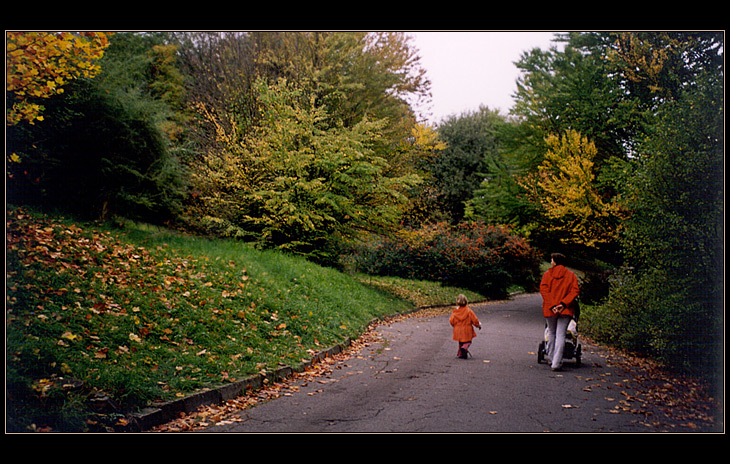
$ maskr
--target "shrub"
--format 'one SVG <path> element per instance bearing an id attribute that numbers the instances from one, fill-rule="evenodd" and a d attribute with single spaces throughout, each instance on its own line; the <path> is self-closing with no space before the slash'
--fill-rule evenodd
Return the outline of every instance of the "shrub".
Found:
<path id="1" fill-rule="evenodd" d="M 692 276 L 682 279 L 670 276 L 665 270 L 655 268 L 637 275 L 629 268 L 623 268 L 610 279 L 611 289 L 608 298 L 602 303 L 592 307 L 587 306 L 581 315 L 586 334 L 600 342 L 608 343 L 626 350 L 656 359 L 669 367 L 687 372 L 706 373 L 716 373 L 718 368 L 717 363 L 720 358 L 721 323 L 713 314 L 713 303 L 691 286 Z"/>
<path id="2" fill-rule="evenodd" d="M 478 222 L 471 222 L 452 226 L 445 223 L 430 225 L 417 229 L 406 229 L 388 237 L 379 238 L 364 246 L 358 251 L 355 261 L 359 271 L 374 275 L 395 276 L 410 279 L 438 281 L 448 285 L 464 287 L 493 298 L 502 298 L 506 296 L 511 285 L 520 285 L 529 290 L 534 290 L 539 280 L 539 256 L 524 239 L 513 234 L 508 227 L 489 225 Z"/>

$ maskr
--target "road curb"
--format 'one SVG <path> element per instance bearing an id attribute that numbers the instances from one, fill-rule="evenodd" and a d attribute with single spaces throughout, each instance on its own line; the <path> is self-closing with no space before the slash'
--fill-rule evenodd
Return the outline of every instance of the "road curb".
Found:
<path id="1" fill-rule="evenodd" d="M 267 383 L 275 382 L 290 377 L 296 372 L 302 372 L 308 367 L 314 364 L 343 351 L 352 344 L 352 340 L 348 338 L 341 343 L 316 353 L 310 360 L 302 363 L 295 367 L 286 366 L 265 374 L 257 374 L 235 382 L 204 390 L 176 400 L 152 405 L 138 412 L 130 414 L 128 423 L 121 432 L 138 432 L 150 430 L 154 427 L 176 419 L 181 413 L 188 414 L 196 411 L 202 406 L 216 404 L 231 400 L 244 395 L 249 391 L 260 389 Z"/>

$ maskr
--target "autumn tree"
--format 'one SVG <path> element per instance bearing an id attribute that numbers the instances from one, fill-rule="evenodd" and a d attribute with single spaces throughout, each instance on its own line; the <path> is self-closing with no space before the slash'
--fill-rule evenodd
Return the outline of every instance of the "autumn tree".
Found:
<path id="1" fill-rule="evenodd" d="M 626 93 L 635 97 L 653 110 L 663 103 L 677 100 L 688 86 L 693 84 L 705 72 L 721 72 L 724 64 L 721 53 L 723 46 L 723 31 L 647 31 L 645 32 L 619 32 L 605 33 L 609 41 L 606 52 L 606 62 L 615 69 L 614 79 L 619 79 Z"/>
<path id="2" fill-rule="evenodd" d="M 525 188 L 530 199 L 539 204 L 546 219 L 544 223 L 548 230 L 557 233 L 566 242 L 592 247 L 617 239 L 619 211 L 618 206 L 601 198 L 595 187 L 594 160 L 597 155 L 597 149 L 593 143 L 576 131 L 567 131 L 561 136 L 551 135 L 546 138 L 547 151 L 537 173 L 531 173 L 521 179 L 520 184 Z"/>
<path id="3" fill-rule="evenodd" d="M 252 86 L 259 77 L 272 83 L 282 78 L 315 96 L 317 102 L 326 112 L 328 125 L 350 127 L 366 117 L 371 120 L 388 118 L 389 124 L 383 130 L 383 137 L 376 142 L 375 149 L 389 161 L 390 169 L 404 173 L 412 168 L 410 153 L 403 150 L 403 141 L 409 138 L 417 120 L 409 102 L 430 98 L 430 86 L 409 38 L 402 33 L 330 32 L 269 32 L 183 33 L 175 34 L 179 43 L 182 69 L 188 77 L 189 93 L 192 106 L 207 112 L 207 116 L 200 119 L 199 124 L 190 127 L 201 144 L 215 146 L 217 132 L 223 128 L 229 132 L 232 128 L 228 125 L 235 122 L 244 133 L 258 124 L 259 114 L 255 111 L 256 97 Z M 216 115 L 215 122 L 208 116 Z"/>
<path id="4" fill-rule="evenodd" d="M 629 56 L 618 52 L 620 34 L 609 32 L 572 32 L 565 34 L 556 34 L 555 42 L 562 45 L 562 49 L 553 46 L 548 50 L 533 49 L 525 52 L 516 64 L 521 73 L 518 80 L 514 106 L 512 110 L 516 122 L 505 135 L 505 152 L 509 154 L 509 162 L 501 171 L 502 185 L 507 186 L 518 198 L 527 196 L 503 175 L 508 174 L 514 178 L 530 173 L 536 179 L 545 156 L 551 149 L 546 142 L 550 136 L 575 131 L 592 142 L 596 149 L 596 154 L 592 161 L 592 189 L 601 200 L 608 204 L 617 204 L 619 194 L 628 179 L 633 157 L 637 156 L 638 147 L 653 122 L 656 105 L 645 84 L 630 79 L 622 67 L 639 63 L 638 58 L 630 63 Z M 561 237 L 560 232 L 543 224 L 544 215 L 530 215 L 527 206 L 507 195 L 504 208 L 519 208 L 524 214 L 503 216 L 516 218 L 519 228 L 531 231 L 533 240 L 541 241 L 543 247 L 552 247 L 561 242 L 574 242 L 575 237 Z M 618 262 L 622 259 L 617 242 L 612 240 L 610 258 L 606 248 L 601 253 L 605 261 Z M 609 221 L 601 224 L 602 229 L 617 224 Z M 607 228 L 600 243 L 607 243 L 604 239 L 611 236 Z M 497 193 L 510 195 L 493 185 Z M 532 191 L 533 204 L 540 205 Z M 645 41 L 652 32 L 642 36 Z M 585 237 L 580 242 L 592 242 Z M 625 44 L 631 39 L 623 37 Z"/>
<path id="5" fill-rule="evenodd" d="M 385 231 L 394 225 L 405 203 L 404 192 L 418 181 L 417 175 L 391 177 L 384 175 L 389 164 L 373 150 L 372 145 L 383 129 L 385 120 L 373 121 L 364 119 L 351 127 L 327 127 L 327 114 L 314 98 L 283 79 L 270 86 L 260 79 L 256 84 L 264 123 L 253 132 L 241 138 L 233 133 L 220 133 L 230 146 L 227 151 L 206 153 L 203 171 L 196 172 L 196 184 L 201 188 L 200 200 L 207 215 L 202 219 L 207 227 L 224 235 L 252 239 L 265 246 L 272 246 L 326 262 L 332 258 L 330 246 L 351 238 L 361 231 Z"/>
<path id="6" fill-rule="evenodd" d="M 189 77 L 190 106 L 194 114 L 190 132 L 200 147 L 190 165 L 192 172 L 205 173 L 193 178 L 193 198 L 186 218 L 191 226 L 226 235 L 253 238 L 265 244 L 314 256 L 341 240 L 350 238 L 355 230 L 376 230 L 393 225 L 402 211 L 407 191 L 417 176 L 417 162 L 428 150 L 412 140 L 417 121 L 406 97 L 425 92 L 426 82 L 417 71 L 417 61 L 402 34 L 311 32 L 254 32 L 250 33 L 204 33 L 179 36 L 183 69 Z"/>
<path id="7" fill-rule="evenodd" d="M 165 53 L 157 47 L 165 47 L 164 36 L 144 33 L 116 33 L 110 37 L 103 57 L 96 62 L 101 71 L 93 78 L 78 78 L 65 83 L 64 91 L 44 98 L 44 119 L 33 124 L 15 124 L 7 128 L 7 152 L 16 154 L 21 162 L 8 164 L 8 200 L 17 204 L 31 203 L 54 207 L 88 217 L 109 219 L 115 215 L 158 223 L 173 219 L 179 212 L 184 175 L 174 153 L 180 134 L 180 126 L 173 88 L 181 89 L 171 70 L 162 63 L 171 56 L 168 48 Z"/>
<path id="8" fill-rule="evenodd" d="M 31 124 L 37 120 L 43 120 L 42 112 L 43 107 L 38 101 L 63 92 L 63 86 L 71 80 L 80 77 L 90 78 L 98 74 L 100 70 L 98 62 L 108 44 L 108 35 L 102 32 L 85 32 L 81 33 L 61 32 L 24 32 L 6 32 L 6 90 L 11 104 L 7 110 L 7 125 L 14 125 L 23 120 Z"/>

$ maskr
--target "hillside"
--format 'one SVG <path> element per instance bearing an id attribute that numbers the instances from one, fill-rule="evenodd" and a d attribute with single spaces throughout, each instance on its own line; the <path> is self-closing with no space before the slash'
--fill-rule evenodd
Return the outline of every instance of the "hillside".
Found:
<path id="1" fill-rule="evenodd" d="M 415 304 L 366 284 L 354 277 L 279 252 L 255 250 L 240 242 L 189 237 L 150 227 L 130 225 L 117 229 L 39 214 L 18 208 L 7 209 L 7 298 L 6 302 L 8 411 L 8 429 L 15 432 L 43 426 L 56 430 L 87 430 L 109 418 L 108 411 L 89 420 L 89 404 L 113 404 L 115 411 L 135 410 L 155 401 L 168 401 L 202 389 L 308 360 L 314 352 L 360 334 L 373 319 L 413 310 Z M 418 291 L 405 292 L 421 304 L 428 302 Z"/>

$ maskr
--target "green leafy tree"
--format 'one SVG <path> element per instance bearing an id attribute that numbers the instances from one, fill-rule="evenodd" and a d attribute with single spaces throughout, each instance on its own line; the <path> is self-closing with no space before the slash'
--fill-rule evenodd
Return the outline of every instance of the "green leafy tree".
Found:
<path id="1" fill-rule="evenodd" d="M 627 263 L 613 282 L 607 301 L 596 309 L 588 326 L 597 338 L 614 343 L 624 348 L 653 356 L 671 367 L 700 374 L 713 381 L 721 378 L 722 320 L 722 276 L 724 120 L 723 99 L 722 41 L 717 34 L 642 34 L 622 39 L 635 45 L 649 41 L 665 44 L 667 54 L 658 59 L 648 59 L 657 52 L 641 46 L 635 56 L 649 53 L 644 65 L 637 57 L 626 76 L 633 76 L 636 94 L 644 94 L 655 116 L 632 162 L 633 170 L 621 191 L 630 216 L 625 220 L 621 241 Z"/>
<path id="2" fill-rule="evenodd" d="M 273 81 L 282 77 L 314 95 L 318 104 L 326 111 L 327 125 L 351 127 L 365 119 L 374 120 L 387 119 L 388 123 L 381 131 L 381 137 L 374 141 L 373 149 L 388 162 L 393 175 L 403 175 L 413 171 L 413 152 L 407 142 L 417 122 L 411 104 L 430 98 L 430 83 L 425 76 L 425 71 L 420 65 L 416 51 L 407 35 L 396 32 L 256 32 L 248 35 L 255 51 L 255 75 Z"/>
<path id="3" fill-rule="evenodd" d="M 634 97 L 647 107 L 653 109 L 665 102 L 676 100 L 687 86 L 692 84 L 705 72 L 722 72 L 724 63 L 722 56 L 724 37 L 721 31 L 676 32 L 672 31 L 652 31 L 650 32 L 624 32 L 606 33 L 609 43 L 606 55 L 607 61 L 617 72 L 613 78 L 620 81 L 625 93 Z"/>
<path id="4" fill-rule="evenodd" d="M 602 167 L 603 161 L 611 157 L 625 158 L 631 151 L 641 133 L 643 109 L 637 101 L 627 95 L 622 81 L 616 78 L 617 70 L 606 57 L 612 39 L 609 33 L 571 33 L 556 39 L 566 44 L 561 52 L 556 47 L 546 51 L 535 49 L 524 53 L 516 64 L 522 73 L 518 80 L 513 113 L 524 121 L 523 133 L 519 134 L 523 152 L 530 157 L 526 160 L 532 168 L 540 163 L 545 150 L 544 139 L 551 134 L 561 134 L 568 130 L 575 130 L 592 140 L 598 151 L 596 169 Z"/>
<path id="5" fill-rule="evenodd" d="M 528 237 L 533 233 L 534 218 L 539 214 L 539 205 L 532 202 L 526 197 L 524 189 L 518 181 L 517 170 L 506 156 L 500 159 L 494 158 L 485 160 L 484 170 L 481 174 L 482 180 L 478 188 L 474 190 L 472 198 L 465 203 L 465 218 L 469 220 L 481 220 L 490 224 L 509 224 L 521 235 Z"/>
<path id="6" fill-rule="evenodd" d="M 665 104 L 645 146 L 646 152 L 638 163 L 636 176 L 627 190 L 627 204 L 632 215 L 625 224 L 622 242 L 629 268 L 625 269 L 612 287 L 608 300 L 600 309 L 598 318 L 611 316 L 610 329 L 604 326 L 602 336 L 626 348 L 651 355 L 676 368 L 705 375 L 710 379 L 719 374 L 722 333 L 723 253 L 723 130 L 722 85 L 716 76 L 700 85 L 685 91 L 676 103 Z"/>
<path id="7" fill-rule="evenodd" d="M 446 145 L 433 159 L 429 160 L 426 171 L 436 191 L 442 214 L 449 218 L 452 222 L 457 223 L 465 217 L 466 204 L 472 197 L 474 192 L 481 184 L 488 162 L 500 159 L 500 128 L 504 121 L 503 117 L 498 112 L 482 106 L 478 111 L 464 113 L 458 116 L 452 116 L 444 120 L 438 127 L 439 138 Z"/>
<path id="8" fill-rule="evenodd" d="M 268 85 L 262 80 L 255 85 L 259 95 L 263 125 L 226 151 L 209 153 L 206 158 L 206 170 L 200 172 L 197 181 L 206 187 L 201 198 L 208 212 L 207 224 L 225 234 L 248 238 L 255 236 L 264 246 L 273 246 L 324 261 L 331 260 L 329 242 L 350 239 L 361 231 L 382 232 L 394 226 L 406 203 L 404 193 L 420 179 L 416 176 L 387 177 L 388 163 L 372 150 L 372 141 L 377 139 L 385 122 L 364 120 L 351 127 L 327 127 L 327 112 L 315 103 L 315 99 L 282 79 L 275 85 Z M 229 139 L 233 141 L 237 139 L 233 134 Z"/>

